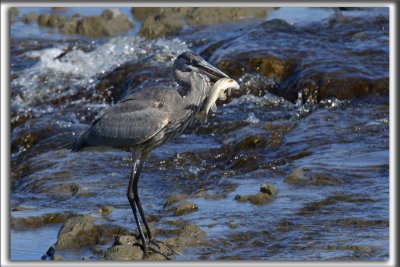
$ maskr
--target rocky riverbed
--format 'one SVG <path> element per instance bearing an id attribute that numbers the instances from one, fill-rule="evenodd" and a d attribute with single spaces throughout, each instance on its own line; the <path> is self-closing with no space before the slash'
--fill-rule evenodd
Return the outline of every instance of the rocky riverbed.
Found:
<path id="1" fill-rule="evenodd" d="M 11 259 L 18 260 L 134 260 L 143 258 L 126 193 L 131 160 L 129 152 L 103 148 L 71 154 L 69 147 L 79 135 L 85 131 L 98 113 L 114 104 L 128 94 L 152 86 L 177 86 L 171 73 L 172 61 L 183 51 L 191 49 L 238 81 L 241 87 L 225 101 L 218 101 L 218 112 L 209 115 L 207 123 L 196 122 L 180 137 L 152 152 L 139 181 L 141 199 L 153 233 L 159 241 L 162 254 L 150 252 L 149 260 L 164 260 L 167 256 L 175 260 L 388 260 L 389 254 L 389 16 L 388 8 L 215 8 L 55 8 L 15 8 L 10 10 L 11 30 L 10 120 L 11 126 Z"/>

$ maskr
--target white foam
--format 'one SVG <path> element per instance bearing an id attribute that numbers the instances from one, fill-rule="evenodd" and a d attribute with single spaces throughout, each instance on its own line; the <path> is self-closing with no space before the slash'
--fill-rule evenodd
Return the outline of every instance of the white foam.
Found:
<path id="1" fill-rule="evenodd" d="M 188 49 L 187 45 L 182 41 L 176 38 L 171 40 L 162 39 L 151 41 L 147 41 L 139 36 L 129 36 L 125 37 L 118 37 L 110 39 L 107 43 L 101 45 L 94 50 L 89 52 L 85 52 L 79 49 L 74 48 L 59 59 L 54 59 L 65 51 L 65 47 L 48 48 L 43 50 L 27 52 L 24 56 L 39 59 L 38 63 L 31 67 L 14 74 L 18 77 L 11 81 L 11 87 L 16 96 L 12 98 L 12 105 L 22 106 L 31 106 L 40 103 L 45 103 L 49 100 L 59 97 L 60 94 L 67 96 L 76 93 L 76 90 L 89 90 L 93 89 L 97 81 L 99 75 L 106 73 L 127 62 L 134 62 L 142 59 L 146 60 L 146 64 L 169 65 L 173 62 L 177 55 Z"/>

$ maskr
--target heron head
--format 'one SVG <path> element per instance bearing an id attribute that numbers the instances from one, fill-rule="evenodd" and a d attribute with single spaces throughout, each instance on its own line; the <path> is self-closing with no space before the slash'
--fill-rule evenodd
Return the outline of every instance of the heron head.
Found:
<path id="1" fill-rule="evenodd" d="M 185 51 L 177 57 L 174 63 L 175 69 L 184 72 L 197 72 L 207 76 L 210 78 L 217 80 L 224 77 L 229 78 L 230 77 L 223 72 L 207 62 L 199 55 L 192 51 Z"/>

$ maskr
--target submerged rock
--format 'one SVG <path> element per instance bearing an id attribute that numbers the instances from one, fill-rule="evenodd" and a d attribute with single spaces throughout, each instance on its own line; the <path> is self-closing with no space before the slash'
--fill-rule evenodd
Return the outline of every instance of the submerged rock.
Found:
<path id="1" fill-rule="evenodd" d="M 184 199 L 189 198 L 189 196 L 185 194 L 175 194 L 177 195 L 173 195 L 169 197 L 168 198 L 164 204 L 164 208 L 165 207 L 169 206 L 179 201 Z"/>
<path id="2" fill-rule="evenodd" d="M 322 173 L 314 173 L 307 169 L 299 168 L 295 168 L 292 173 L 286 177 L 284 181 L 289 184 L 298 185 L 334 185 L 343 184 L 344 182 L 342 179 L 334 177 L 328 174 Z"/>
<path id="3" fill-rule="evenodd" d="M 180 204 L 175 208 L 174 209 L 174 215 L 179 216 L 196 211 L 198 209 L 198 205 L 196 203 L 187 201 Z"/>

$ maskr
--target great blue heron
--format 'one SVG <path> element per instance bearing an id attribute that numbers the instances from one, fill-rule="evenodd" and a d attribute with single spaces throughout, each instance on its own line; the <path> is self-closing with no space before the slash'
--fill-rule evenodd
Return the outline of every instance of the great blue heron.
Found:
<path id="1" fill-rule="evenodd" d="M 107 146 L 119 148 L 130 148 L 132 155 L 132 166 L 127 194 L 130 205 L 136 222 L 143 248 L 144 257 L 148 257 L 148 249 L 151 243 L 159 248 L 152 235 L 143 211 L 138 192 L 138 181 L 143 165 L 151 150 L 165 143 L 172 138 L 181 134 L 194 119 L 196 114 L 201 108 L 211 89 L 212 79 L 217 79 L 229 76 L 208 63 L 193 51 L 186 51 L 178 56 L 174 63 L 174 75 L 180 86 L 179 92 L 172 88 L 151 88 L 131 94 L 122 101 L 108 109 L 101 117 L 95 120 L 91 126 L 73 145 L 72 151 L 77 151 L 90 146 Z M 147 232 L 148 241 L 147 243 L 137 212 L 137 208 Z"/>

